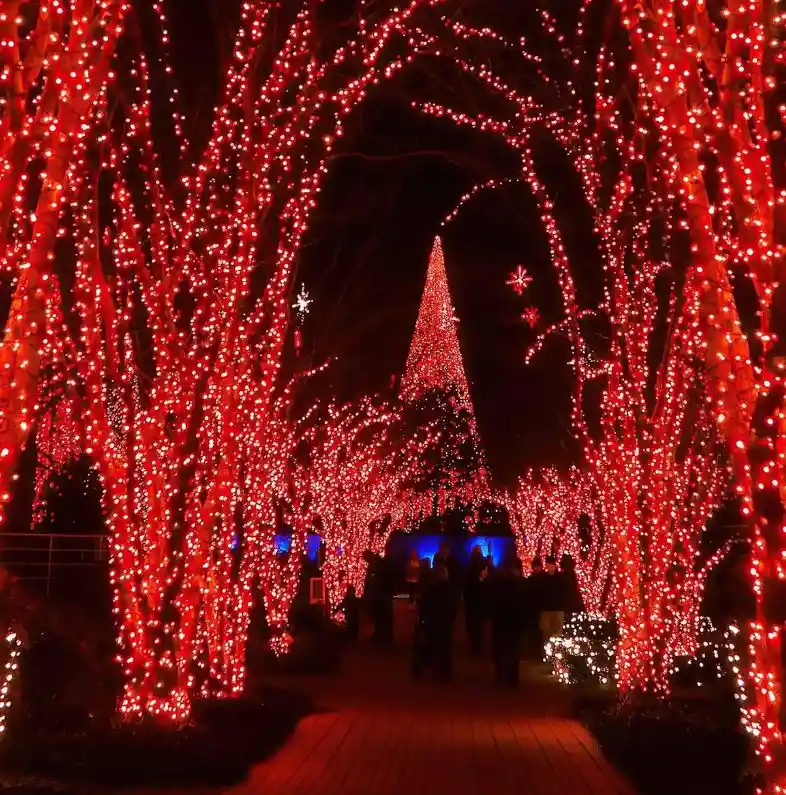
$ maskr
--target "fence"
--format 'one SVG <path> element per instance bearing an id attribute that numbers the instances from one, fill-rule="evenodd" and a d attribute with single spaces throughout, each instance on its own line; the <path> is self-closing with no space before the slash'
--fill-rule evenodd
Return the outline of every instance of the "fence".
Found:
<path id="1" fill-rule="evenodd" d="M 102 566 L 108 562 L 108 541 L 106 536 L 100 535 L 49 534 L 41 533 L 0 533 L 0 565 L 4 566 L 21 580 L 34 582 L 45 585 L 47 595 L 51 593 L 52 584 L 56 579 L 69 575 L 78 574 L 80 570 Z"/>

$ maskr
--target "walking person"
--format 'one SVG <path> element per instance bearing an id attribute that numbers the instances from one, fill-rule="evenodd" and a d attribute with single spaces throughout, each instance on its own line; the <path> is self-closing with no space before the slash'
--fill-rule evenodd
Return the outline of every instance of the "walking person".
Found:
<path id="1" fill-rule="evenodd" d="M 406 586 L 410 604 L 415 604 L 416 594 L 419 585 L 421 569 L 421 562 L 416 548 L 412 548 L 407 562 L 405 578 Z"/>
<path id="2" fill-rule="evenodd" d="M 564 601 L 565 619 L 569 619 L 573 614 L 583 613 L 585 609 L 583 599 L 579 585 L 574 562 L 571 556 L 567 553 L 562 555 L 559 568 L 564 592 Z"/>
<path id="3" fill-rule="evenodd" d="M 498 684 L 516 686 L 519 682 L 520 647 L 521 643 L 523 603 L 523 583 L 520 561 L 512 555 L 495 574 L 490 584 L 491 594 L 491 614 L 492 652 L 495 674 L 495 679 Z"/>
<path id="4" fill-rule="evenodd" d="M 545 573 L 541 557 L 534 557 L 530 564 L 530 569 L 522 584 L 523 595 L 522 630 L 522 638 L 525 654 L 528 659 L 540 660 L 542 656 L 543 644 L 540 627 L 540 616 L 542 605 L 542 584 Z"/>
<path id="5" fill-rule="evenodd" d="M 412 668 L 413 676 L 419 677 L 425 669 L 430 669 L 443 681 L 448 681 L 452 676 L 452 640 L 456 611 L 455 590 L 450 582 L 447 567 L 440 561 L 435 559 L 435 564 L 426 581 L 419 604 L 419 627 L 417 632 L 418 642 Z"/>
<path id="6" fill-rule="evenodd" d="M 380 575 L 380 627 L 378 639 L 382 645 L 389 646 L 393 644 L 394 638 L 394 601 L 398 583 L 400 583 L 400 574 L 397 576 L 394 562 L 388 554 L 381 558 Z"/>
<path id="7" fill-rule="evenodd" d="M 465 578 L 463 598 L 466 630 L 472 656 L 478 656 L 482 654 L 485 627 L 488 609 L 488 565 L 480 547 L 475 545 L 471 552 Z"/>
<path id="8" fill-rule="evenodd" d="M 434 570 L 440 564 L 446 568 L 448 574 L 448 578 L 451 584 L 455 587 L 458 579 L 458 563 L 456 559 L 452 554 L 450 545 L 447 541 L 443 541 L 440 545 L 438 551 L 434 557 L 433 566 Z"/>
<path id="9" fill-rule="evenodd" d="M 563 627 L 565 611 L 565 595 L 564 580 L 556 565 L 556 558 L 552 555 L 546 559 L 545 571 L 538 583 L 541 593 L 540 627 L 542 640 L 544 644 L 552 637 L 561 635 Z"/>
<path id="10" fill-rule="evenodd" d="M 427 616 L 428 602 L 424 601 L 431 578 L 430 559 L 424 559 L 423 564 L 420 568 L 420 574 L 415 593 L 416 619 L 413 634 L 412 659 L 412 674 L 415 678 L 419 677 L 422 671 L 429 667 L 428 627 Z"/>
<path id="11" fill-rule="evenodd" d="M 370 608 L 374 628 L 372 638 L 377 644 L 385 646 L 391 645 L 393 641 L 393 601 L 395 594 L 395 579 L 389 559 L 383 557 L 378 554 L 370 552 L 365 554 L 368 565 L 366 595 Z"/>
<path id="12" fill-rule="evenodd" d="M 347 638 L 351 641 L 356 642 L 359 638 L 360 616 L 360 601 L 356 594 L 356 590 L 354 585 L 350 584 L 347 588 L 344 598 L 337 608 L 343 614 L 344 618 Z"/>

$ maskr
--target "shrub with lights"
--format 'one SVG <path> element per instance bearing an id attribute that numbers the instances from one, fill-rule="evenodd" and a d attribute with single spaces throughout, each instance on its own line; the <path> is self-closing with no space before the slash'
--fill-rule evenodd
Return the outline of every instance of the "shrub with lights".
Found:
<path id="1" fill-rule="evenodd" d="M 567 684 L 594 682 L 607 685 L 614 681 L 614 649 L 617 638 L 617 631 L 615 625 L 601 614 L 591 613 L 574 614 L 565 623 L 562 635 L 553 637 L 548 640 L 545 647 L 545 660 L 551 664 L 553 675 L 561 682 Z"/>
<path id="2" fill-rule="evenodd" d="M 545 647 L 545 659 L 551 666 L 554 677 L 565 684 L 595 683 L 602 685 L 616 685 L 618 680 L 616 653 L 619 631 L 615 621 L 596 613 L 574 614 L 566 621 L 562 635 L 550 638 Z M 717 628 L 709 618 L 702 616 L 694 633 L 686 633 L 686 637 L 695 638 L 695 643 L 690 647 L 676 650 L 671 663 L 668 683 L 670 687 L 687 686 L 704 687 L 718 682 L 729 674 L 729 660 L 734 648 L 728 632 Z"/>

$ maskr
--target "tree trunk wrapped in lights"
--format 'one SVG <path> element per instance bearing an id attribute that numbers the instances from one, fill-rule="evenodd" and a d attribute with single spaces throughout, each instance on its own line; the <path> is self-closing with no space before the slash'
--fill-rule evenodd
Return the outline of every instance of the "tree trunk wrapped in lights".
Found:
<path id="1" fill-rule="evenodd" d="M 45 0 L 37 4 L 14 1 L 3 4 L 0 26 L 4 45 L 0 57 L 0 87 L 2 115 L 0 126 L 0 268 L 13 279 L 13 298 L 0 351 L 0 511 L 9 498 L 8 490 L 18 457 L 38 414 L 39 380 L 45 363 L 40 352 L 54 341 L 47 338 L 62 331 L 52 327 L 53 300 L 57 297 L 54 267 L 55 245 L 69 185 L 79 171 L 86 146 L 93 139 L 110 75 L 110 64 L 129 4 L 120 0 Z"/>
<path id="2" fill-rule="evenodd" d="M 330 406 L 312 433 L 309 459 L 309 487 L 313 501 L 313 512 L 319 519 L 326 552 L 323 569 L 330 607 L 335 611 L 350 584 L 360 596 L 364 589 L 368 552 L 383 554 L 389 536 L 404 517 L 409 502 L 408 490 L 421 473 L 421 458 L 435 438 L 431 428 L 421 428 L 416 434 L 406 435 L 400 409 L 363 400 L 358 405 Z"/>
<path id="3" fill-rule="evenodd" d="M 784 192 L 778 185 L 783 165 L 783 117 L 777 104 L 783 83 L 783 12 L 781 3 L 758 0 L 709 6 L 699 2 L 679 3 L 617 1 L 636 71 L 630 75 L 638 93 L 639 112 L 650 119 L 658 145 L 670 152 L 677 176 L 675 196 L 685 212 L 692 257 L 686 288 L 695 318 L 692 332 L 704 347 L 715 417 L 732 448 L 737 488 L 745 515 L 750 517 L 754 556 L 753 583 L 758 605 L 758 621 L 751 635 L 750 686 L 755 704 L 747 713 L 762 759 L 776 764 L 767 768 L 767 792 L 786 791 L 786 746 L 781 728 L 781 616 L 776 608 L 781 593 L 778 582 L 784 578 L 782 533 L 786 462 L 783 427 L 784 375 L 780 353 L 784 337 L 779 299 L 784 275 Z M 755 286 L 757 317 L 751 324 L 757 335 L 749 347 L 729 284 L 732 273 L 743 275 Z"/>
<path id="4" fill-rule="evenodd" d="M 679 348 L 676 336 L 656 381 L 657 403 L 650 405 L 638 387 L 645 386 L 625 376 L 622 351 L 611 353 L 607 386 L 603 398 L 602 437 L 588 445 L 588 456 L 596 483 L 604 529 L 617 544 L 613 602 L 617 603 L 620 635 L 617 652 L 617 676 L 621 688 L 666 691 L 674 658 L 695 646 L 698 614 L 707 567 L 717 562 L 717 555 L 704 562 L 700 543 L 705 526 L 722 498 L 725 484 L 719 450 L 703 399 L 703 380 L 694 363 Z"/>
<path id="5" fill-rule="evenodd" d="M 317 407 L 296 421 L 290 417 L 293 383 L 276 399 L 271 417 L 270 444 L 260 447 L 250 437 L 244 459 L 245 477 L 243 492 L 243 510 L 248 514 L 244 525 L 256 529 L 256 536 L 250 544 L 251 553 L 243 557 L 247 570 L 255 573 L 266 611 L 267 623 L 272 634 L 271 645 L 276 652 L 284 652 L 288 646 L 290 609 L 298 588 L 308 535 L 314 524 L 314 500 L 309 487 L 311 480 L 310 461 L 304 460 L 301 448 L 307 447 L 312 429 L 309 422 Z M 274 535 L 279 515 L 282 510 L 291 529 L 290 545 L 284 560 L 279 559 L 275 547 Z"/>

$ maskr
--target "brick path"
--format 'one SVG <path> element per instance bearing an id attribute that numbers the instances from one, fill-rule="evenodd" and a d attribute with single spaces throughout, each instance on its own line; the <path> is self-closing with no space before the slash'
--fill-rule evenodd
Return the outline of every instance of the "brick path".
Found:
<path id="1" fill-rule="evenodd" d="M 593 739 L 581 725 L 568 717 L 571 697 L 534 665 L 524 666 L 522 686 L 516 690 L 501 690 L 492 684 L 488 662 L 475 662 L 458 653 L 454 682 L 447 685 L 427 681 L 413 682 L 410 678 L 406 645 L 382 654 L 363 646 L 348 656 L 337 676 L 278 680 L 283 686 L 311 692 L 322 711 L 303 720 L 290 740 L 277 754 L 253 769 L 247 782 L 226 791 L 226 795 L 471 795 L 483 792 L 492 795 L 634 795 L 632 787 L 605 761 Z"/>

